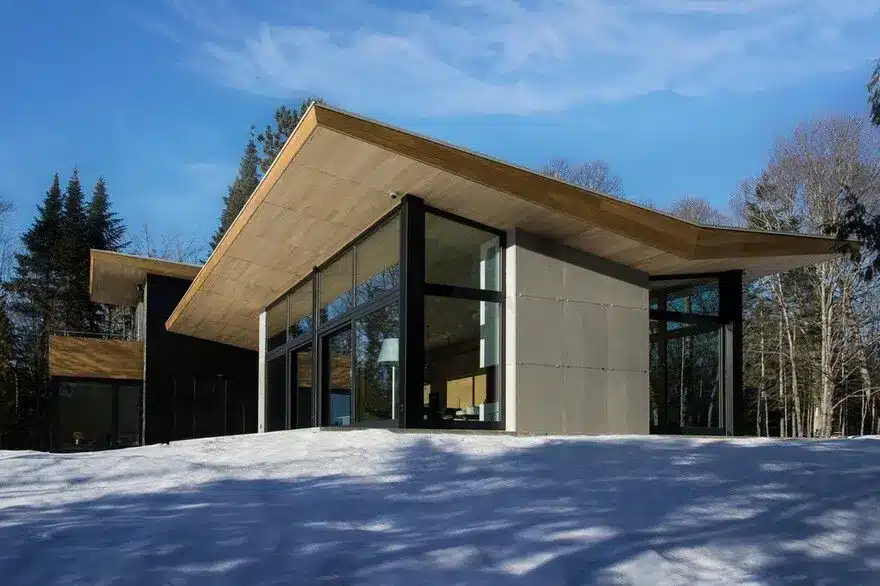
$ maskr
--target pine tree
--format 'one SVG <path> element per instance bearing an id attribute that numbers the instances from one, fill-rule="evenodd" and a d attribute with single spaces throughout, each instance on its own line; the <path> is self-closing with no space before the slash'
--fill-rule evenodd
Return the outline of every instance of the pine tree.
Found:
<path id="1" fill-rule="evenodd" d="M 16 409 L 18 400 L 18 377 L 16 371 L 15 334 L 12 322 L 9 316 L 6 297 L 2 296 L 0 300 L 0 426 L 9 425 L 16 421 L 17 417 Z"/>
<path id="2" fill-rule="evenodd" d="M 89 247 L 95 249 L 117 251 L 125 247 L 128 243 L 123 240 L 126 232 L 126 228 L 122 220 L 111 208 L 110 199 L 107 189 L 105 180 L 102 175 L 95 184 L 92 197 L 87 206 L 86 213 L 89 235 Z"/>
<path id="3" fill-rule="evenodd" d="M 88 245 L 90 249 L 117 251 L 128 245 L 124 240 L 126 228 L 123 222 L 111 208 L 110 198 L 104 177 L 102 175 L 95 184 L 92 196 L 86 208 L 85 214 L 88 232 Z M 89 314 L 89 330 L 97 332 L 111 332 L 124 334 L 126 329 L 125 324 L 131 320 L 131 308 L 113 307 L 91 302 Z M 88 265 L 90 258 L 86 257 L 85 261 Z"/>
<path id="4" fill-rule="evenodd" d="M 276 111 L 274 117 L 276 126 L 267 125 L 263 132 L 259 134 L 257 138 L 262 148 L 262 155 L 260 159 L 260 168 L 262 175 L 266 173 L 284 145 L 287 139 L 293 132 L 302 117 L 308 109 L 312 102 L 325 103 L 321 97 L 309 97 L 301 102 L 298 109 L 292 109 L 282 105 Z"/>
<path id="5" fill-rule="evenodd" d="M 61 249 L 61 281 L 64 304 L 63 320 L 65 330 L 83 331 L 88 329 L 91 321 L 91 303 L 88 290 L 90 237 L 84 201 L 85 197 L 80 183 L 78 170 L 75 168 L 65 191 L 63 205 Z"/>
<path id="6" fill-rule="evenodd" d="M 15 255 L 16 265 L 15 275 L 7 287 L 13 295 L 12 309 L 34 325 L 37 330 L 52 329 L 59 326 L 59 301 L 61 297 L 61 288 L 59 278 L 63 209 L 63 201 L 59 177 L 56 172 L 32 226 L 22 236 L 23 251 Z"/>
<path id="7" fill-rule="evenodd" d="M 20 347 L 21 365 L 16 369 L 21 375 L 20 385 L 21 389 L 17 419 L 20 424 L 48 424 L 47 414 L 48 380 L 48 334 L 63 327 L 62 312 L 63 307 L 60 252 L 61 248 L 63 213 L 63 199 L 59 177 L 56 173 L 32 225 L 22 236 L 23 251 L 15 255 L 16 265 L 14 277 L 5 287 L 11 294 L 9 306 L 18 317 L 16 322 Z"/>
<path id="8" fill-rule="evenodd" d="M 228 194 L 223 198 L 224 207 L 220 217 L 220 223 L 212 238 L 210 245 L 212 250 L 217 246 L 229 227 L 259 183 L 258 169 L 259 165 L 259 154 L 252 130 L 240 163 L 238 174 L 228 189 Z"/>
<path id="9" fill-rule="evenodd" d="M 281 105 L 274 114 L 275 125 L 266 125 L 265 130 L 255 137 L 253 126 L 240 164 L 238 173 L 223 199 L 224 204 L 218 228 L 212 236 L 210 246 L 212 250 L 217 246 L 229 227 L 259 183 L 284 145 L 286 141 L 312 102 L 324 103 L 323 99 L 316 97 L 303 100 L 297 110 Z M 262 151 L 257 147 L 258 143 Z"/>

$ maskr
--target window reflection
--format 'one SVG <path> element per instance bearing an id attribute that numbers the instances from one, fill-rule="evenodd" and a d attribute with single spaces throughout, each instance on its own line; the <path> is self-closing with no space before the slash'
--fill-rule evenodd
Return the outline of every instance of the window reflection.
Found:
<path id="1" fill-rule="evenodd" d="M 288 295 L 288 339 L 293 339 L 313 331 L 312 283 L 310 279 Z"/>
<path id="2" fill-rule="evenodd" d="M 268 361 L 266 375 L 266 404 L 267 414 L 266 419 L 267 431 L 276 431 L 285 429 L 286 411 L 286 357 L 282 355 Z"/>
<path id="3" fill-rule="evenodd" d="M 398 357 L 399 327 L 399 305 L 396 303 L 380 309 L 355 322 L 355 339 L 357 347 L 355 368 L 357 401 L 356 421 L 361 422 L 392 420 L 396 415 L 399 369 Z"/>
<path id="4" fill-rule="evenodd" d="M 400 226 L 399 215 L 395 217 L 371 234 L 356 247 L 356 301 L 358 305 L 368 302 L 398 288 L 400 283 L 399 253 L 400 249 Z"/>
<path id="5" fill-rule="evenodd" d="M 666 341 L 667 387 L 667 421 L 677 422 L 681 428 L 712 428 L 720 426 L 720 382 L 719 377 L 720 329 L 670 339 Z"/>
<path id="6" fill-rule="evenodd" d="M 711 316 L 718 316 L 720 307 L 719 284 L 717 279 L 681 279 L 662 287 L 662 281 L 656 282 L 653 286 L 650 299 L 650 308 L 682 313 L 687 313 Z M 666 300 L 664 306 L 660 307 L 664 295 Z"/>
<path id="7" fill-rule="evenodd" d="M 324 425 L 335 426 L 346 426 L 351 425 L 351 403 L 352 381 L 351 366 L 352 362 L 351 341 L 351 331 L 348 327 L 343 330 L 328 336 L 325 340 L 324 362 L 325 384 L 322 389 L 324 416 Z"/>
<path id="8" fill-rule="evenodd" d="M 312 346 L 310 344 L 304 348 L 290 352 L 290 395 L 289 402 L 291 411 L 289 425 L 290 429 L 311 427 L 312 405 Z"/>
<path id="9" fill-rule="evenodd" d="M 425 217 L 425 254 L 426 258 L 425 277 L 427 282 L 485 290 L 500 291 L 500 240 L 497 235 L 435 214 L 427 213 Z"/>
<path id="10" fill-rule="evenodd" d="M 319 273 L 319 318 L 322 323 L 330 321 L 347 313 L 352 307 L 353 251 L 349 251 Z"/>
<path id="11" fill-rule="evenodd" d="M 267 350 L 271 350 L 285 344 L 287 337 L 287 300 L 284 299 L 266 311 Z"/>

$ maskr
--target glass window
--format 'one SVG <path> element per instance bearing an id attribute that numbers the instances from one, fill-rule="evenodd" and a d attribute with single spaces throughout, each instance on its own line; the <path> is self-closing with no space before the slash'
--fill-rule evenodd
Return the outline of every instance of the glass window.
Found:
<path id="1" fill-rule="evenodd" d="M 665 290 L 666 300 L 664 308 L 659 307 L 660 295 L 664 290 L 655 290 L 651 292 L 650 309 L 664 309 L 668 311 L 714 316 L 719 315 L 720 301 L 718 279 L 683 279 L 675 285 L 670 285 Z"/>
<path id="2" fill-rule="evenodd" d="M 356 246 L 356 301 L 358 305 L 368 302 L 382 295 L 399 287 L 400 279 L 399 255 L 400 249 L 400 224 L 399 215 L 395 217 L 371 234 L 361 243 Z"/>
<path id="3" fill-rule="evenodd" d="M 499 396 L 497 382 L 499 361 L 499 320 L 500 303 L 442 297 L 426 296 L 425 301 L 425 384 L 426 400 L 425 419 L 429 421 L 469 421 L 492 422 L 500 421 Z"/>
<path id="4" fill-rule="evenodd" d="M 305 428 L 311 426 L 312 404 L 312 348 L 311 344 L 301 349 L 290 352 L 290 403 L 291 407 L 290 422 L 290 428 Z"/>
<path id="5" fill-rule="evenodd" d="M 720 329 L 716 329 L 670 339 L 666 342 L 667 391 L 667 421 L 676 422 L 683 428 L 720 428 L 721 383 L 719 379 L 720 339 Z"/>
<path id="6" fill-rule="evenodd" d="M 286 429 L 287 414 L 286 409 L 286 356 L 282 355 L 267 361 L 266 382 L 266 431 L 276 431 Z"/>
<path id="7" fill-rule="evenodd" d="M 278 303 L 267 310 L 266 322 L 267 340 L 267 351 L 281 346 L 286 342 L 287 320 L 287 300 L 283 299 Z"/>
<path id="8" fill-rule="evenodd" d="M 353 251 L 349 251 L 329 266 L 319 273 L 319 316 L 322 323 L 330 321 L 348 312 L 352 307 Z"/>
<path id="9" fill-rule="evenodd" d="M 356 349 L 356 421 L 390 420 L 396 417 L 399 369 L 398 356 L 399 328 L 399 304 L 395 303 L 380 309 L 354 322 Z"/>
<path id="10" fill-rule="evenodd" d="M 289 294 L 287 303 L 288 311 L 288 339 L 294 339 L 302 335 L 313 331 L 312 286 L 311 279 Z"/>
<path id="11" fill-rule="evenodd" d="M 139 445 L 140 441 L 140 410 L 142 389 L 141 384 L 135 385 L 122 385 L 118 387 L 117 413 L 118 419 L 118 439 L 117 444 L 120 448 Z"/>
<path id="12" fill-rule="evenodd" d="M 426 259 L 425 274 L 426 282 L 495 291 L 501 291 L 500 258 L 500 238 L 495 234 L 433 214 L 429 213 L 425 217 L 425 253 Z"/>
<path id="13" fill-rule="evenodd" d="M 62 449 L 72 451 L 106 449 L 115 447 L 116 430 L 114 423 L 114 388 L 112 383 L 102 382 L 76 381 L 60 383 L 58 399 L 60 441 Z"/>
<path id="14" fill-rule="evenodd" d="M 351 328 L 346 328 L 338 332 L 330 335 L 324 339 L 324 360 L 323 365 L 325 381 L 322 390 L 323 415 L 324 425 L 335 426 L 346 426 L 351 425 L 352 354 L 351 343 Z"/>

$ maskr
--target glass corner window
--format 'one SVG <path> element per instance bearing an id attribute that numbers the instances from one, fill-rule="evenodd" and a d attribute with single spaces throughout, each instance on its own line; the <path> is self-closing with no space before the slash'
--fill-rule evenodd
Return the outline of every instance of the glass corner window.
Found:
<path id="1" fill-rule="evenodd" d="M 667 311 L 712 316 L 718 316 L 720 307 L 719 288 L 719 283 L 717 279 L 702 279 L 683 286 L 671 287 L 661 291 L 665 298 L 665 307 L 659 307 L 659 292 L 652 293 L 652 309 L 663 309 Z"/>
<path id="2" fill-rule="evenodd" d="M 497 234 L 432 213 L 425 213 L 425 282 L 480 290 L 501 291 L 500 256 L 500 239 Z"/>

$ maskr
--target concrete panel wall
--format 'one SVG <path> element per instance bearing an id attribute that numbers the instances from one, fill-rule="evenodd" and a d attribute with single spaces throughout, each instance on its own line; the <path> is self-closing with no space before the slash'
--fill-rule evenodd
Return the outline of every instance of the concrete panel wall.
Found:
<path id="1" fill-rule="evenodd" d="M 649 361 L 648 279 L 647 274 L 517 230 L 509 233 L 506 254 L 506 351 L 505 356 L 506 428 L 511 431 L 543 433 L 626 433 L 645 434 L 649 432 Z"/>

